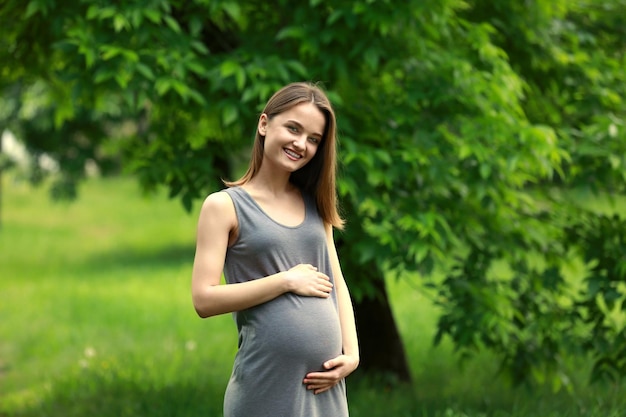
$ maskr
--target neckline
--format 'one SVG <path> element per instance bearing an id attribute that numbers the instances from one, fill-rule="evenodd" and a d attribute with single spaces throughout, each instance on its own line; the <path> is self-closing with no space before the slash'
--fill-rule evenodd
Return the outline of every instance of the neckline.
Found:
<path id="1" fill-rule="evenodd" d="M 240 190 L 243 194 L 264 216 L 277 225 L 284 228 L 289 229 L 298 229 L 304 225 L 308 217 L 308 213 L 307 202 L 304 195 L 300 190 L 300 192 L 304 205 L 305 212 L 304 219 L 298 224 L 293 226 L 282 223 L 277 220 L 271 216 L 267 213 L 248 191 L 241 186 L 238 186 L 234 188 Z"/>

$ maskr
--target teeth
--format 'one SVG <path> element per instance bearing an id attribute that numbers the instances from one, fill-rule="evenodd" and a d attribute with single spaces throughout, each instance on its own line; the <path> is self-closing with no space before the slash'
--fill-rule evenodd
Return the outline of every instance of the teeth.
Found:
<path id="1" fill-rule="evenodd" d="M 302 156 L 288 149 L 285 149 L 285 151 L 286 153 L 294 158 L 300 159 L 301 157 Z"/>

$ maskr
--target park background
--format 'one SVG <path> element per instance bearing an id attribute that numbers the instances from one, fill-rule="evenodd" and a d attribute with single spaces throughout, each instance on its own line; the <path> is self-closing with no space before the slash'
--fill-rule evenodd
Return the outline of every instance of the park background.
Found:
<path id="1" fill-rule="evenodd" d="M 220 178 L 236 178 L 246 163 L 259 109 L 274 90 L 290 81 L 318 80 L 328 92 L 338 115 L 340 168 L 338 188 L 348 228 L 336 235 L 343 268 L 354 298 L 362 350 L 362 365 L 349 382 L 349 403 L 354 416 L 622 416 L 625 408 L 626 342 L 626 201 L 625 73 L 626 1 L 337 1 L 189 1 L 139 0 L 122 3 L 102 1 L 6 0 L 0 4 L 0 126 L 3 130 L 0 201 L 0 416 L 221 415 L 221 400 L 236 348 L 235 328 L 229 315 L 200 321 L 191 308 L 189 286 L 198 203 L 208 193 L 221 187 Z"/>

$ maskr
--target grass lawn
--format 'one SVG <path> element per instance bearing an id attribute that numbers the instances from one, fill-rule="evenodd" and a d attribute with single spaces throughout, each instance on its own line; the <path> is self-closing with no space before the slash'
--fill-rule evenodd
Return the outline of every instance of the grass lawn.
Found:
<path id="1" fill-rule="evenodd" d="M 0 417 L 143 416 L 221 416 L 222 400 L 236 348 L 236 330 L 230 314 L 201 321 L 192 309 L 189 290 L 197 213 L 186 214 L 178 202 L 167 200 L 164 195 L 142 197 L 133 181 L 125 179 L 92 180 L 82 188 L 80 200 L 72 204 L 51 203 L 44 189 L 34 190 L 7 175 L 3 177 L 0 240 Z M 408 282 L 389 282 L 396 315 L 411 363 L 415 384 L 396 388 L 356 375 L 347 381 L 352 417 L 400 416 L 465 417 L 510 416 L 586 416 L 609 417 L 626 416 L 626 387 L 588 386 L 577 382 L 572 393 L 551 394 L 547 388 L 531 391 L 510 388 L 495 375 L 497 368 L 494 359 L 486 353 L 472 361 L 462 370 L 457 367 L 450 345 L 431 348 L 437 310 Z"/>

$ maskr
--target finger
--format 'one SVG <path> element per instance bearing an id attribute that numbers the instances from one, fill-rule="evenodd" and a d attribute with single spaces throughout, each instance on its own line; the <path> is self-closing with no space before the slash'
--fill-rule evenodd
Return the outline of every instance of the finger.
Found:
<path id="1" fill-rule="evenodd" d="M 322 381 L 317 381 L 307 384 L 306 385 L 307 389 L 312 390 L 324 388 L 333 386 L 338 382 L 336 381 L 326 381 L 320 382 Z"/>
<path id="2" fill-rule="evenodd" d="M 316 295 L 320 298 L 329 298 L 330 296 L 330 291 L 319 290 L 318 294 Z"/>
<path id="3" fill-rule="evenodd" d="M 331 289 L 333 288 L 333 284 L 331 282 L 321 279 L 319 279 L 318 282 L 319 285 L 329 289 Z"/>
<path id="4" fill-rule="evenodd" d="M 337 380 L 338 375 L 334 372 L 312 372 L 314 373 L 307 374 L 304 380 L 304 384 L 312 383 L 316 383 L 333 381 Z"/>
<path id="5" fill-rule="evenodd" d="M 318 277 L 319 277 L 325 280 L 326 281 L 330 281 L 330 277 L 327 275 L 321 272 L 317 272 Z"/>
<path id="6" fill-rule="evenodd" d="M 340 355 L 336 357 L 331 359 L 330 359 L 323 363 L 323 365 L 324 369 L 328 369 L 329 370 L 335 368 L 340 367 L 346 364 L 346 358 L 344 355 Z M 326 374 L 330 374 L 327 372 L 323 373 Z"/>
<path id="7" fill-rule="evenodd" d="M 337 384 L 332 383 L 334 384 L 313 385 L 311 385 L 307 386 L 307 390 L 312 391 L 316 395 L 324 392 L 327 391 Z"/>
<path id="8" fill-rule="evenodd" d="M 322 388 L 331 385 L 335 383 L 332 381 L 315 381 L 307 384 L 306 385 L 307 389 L 311 390 L 316 389 Z"/>
<path id="9" fill-rule="evenodd" d="M 311 390 L 315 389 L 324 388 L 322 387 L 332 386 L 338 383 L 340 381 L 338 380 L 329 380 L 327 381 L 312 381 L 307 384 L 306 385 L 307 389 Z"/>
<path id="10" fill-rule="evenodd" d="M 320 394 L 327 391 L 336 385 L 338 384 L 335 382 L 331 383 L 333 384 L 323 386 L 315 389 L 314 388 L 313 392 L 315 395 Z"/>

